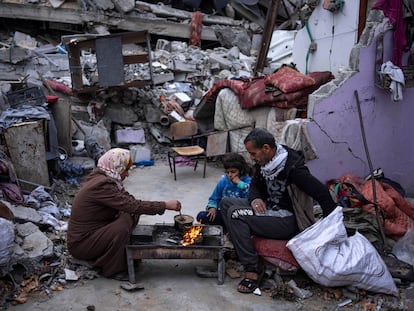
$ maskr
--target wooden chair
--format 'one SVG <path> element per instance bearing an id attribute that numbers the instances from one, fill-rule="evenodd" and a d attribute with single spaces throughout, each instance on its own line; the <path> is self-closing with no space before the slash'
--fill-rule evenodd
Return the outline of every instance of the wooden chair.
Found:
<path id="1" fill-rule="evenodd" d="M 195 171 L 200 160 L 204 160 L 203 178 L 205 178 L 206 171 L 206 167 L 207 159 L 205 149 L 197 145 L 195 137 L 197 135 L 198 127 L 197 123 L 194 121 L 183 121 L 179 122 L 175 122 L 170 125 L 170 131 L 171 147 L 168 153 L 168 160 L 171 173 L 174 173 L 174 180 L 176 180 L 176 158 L 179 157 L 183 158 L 187 162 L 195 162 L 194 171 Z"/>

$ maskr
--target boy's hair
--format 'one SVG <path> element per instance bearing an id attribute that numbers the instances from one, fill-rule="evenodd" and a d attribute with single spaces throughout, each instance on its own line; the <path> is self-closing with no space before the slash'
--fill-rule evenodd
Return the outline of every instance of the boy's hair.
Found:
<path id="1" fill-rule="evenodd" d="M 246 137 L 244 140 L 244 144 L 245 144 L 250 141 L 253 145 L 254 147 L 259 148 L 264 147 L 262 146 L 266 144 L 268 145 L 272 148 L 276 148 L 276 144 L 275 139 L 272 133 L 271 133 L 267 130 L 263 128 L 254 128 Z"/>
<path id="2" fill-rule="evenodd" d="M 234 168 L 238 169 L 240 172 L 240 176 L 246 175 L 250 175 L 251 171 L 251 168 L 249 164 L 248 164 L 243 156 L 237 153 L 233 152 L 223 155 L 223 156 L 221 160 L 225 169 Z"/>

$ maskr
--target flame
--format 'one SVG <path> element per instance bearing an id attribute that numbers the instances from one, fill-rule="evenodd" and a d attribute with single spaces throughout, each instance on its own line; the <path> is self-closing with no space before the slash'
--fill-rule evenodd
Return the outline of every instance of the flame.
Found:
<path id="1" fill-rule="evenodd" d="M 196 243 L 198 238 L 202 237 L 202 230 L 203 226 L 192 226 L 192 227 L 185 231 L 184 235 L 183 233 L 183 238 L 181 242 L 181 245 L 186 246 Z"/>

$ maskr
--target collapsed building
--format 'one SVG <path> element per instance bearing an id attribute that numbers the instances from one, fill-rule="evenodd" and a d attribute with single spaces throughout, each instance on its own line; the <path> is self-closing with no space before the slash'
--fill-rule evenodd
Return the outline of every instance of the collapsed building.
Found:
<path id="1" fill-rule="evenodd" d="M 361 100 L 374 164 L 382 167 L 388 177 L 399 181 L 404 187 L 408 196 L 414 194 L 414 184 L 410 177 L 412 169 L 412 151 L 405 143 L 410 127 L 409 116 L 413 109 L 409 104 L 412 93 L 408 69 L 403 96 L 395 97 L 384 84 L 378 66 L 391 58 L 393 37 L 389 22 L 380 10 L 368 10 L 374 2 L 361 1 L 357 3 L 306 1 L 289 2 L 281 1 L 258 1 L 253 6 L 240 1 L 222 1 L 226 5 L 205 7 L 167 1 L 162 4 L 149 1 L 2 1 L 0 14 L 4 19 L 0 53 L 0 83 L 2 95 L 3 160 L 5 168 L 4 214 L 11 212 L 19 221 L 13 259 L 3 270 L 7 274 L 16 262 L 34 270 L 44 257 L 64 256 L 64 238 L 55 233 L 46 235 L 41 232 L 45 226 L 60 232 L 65 230 L 65 219 L 70 213 L 70 200 L 47 196 L 47 191 L 57 196 L 75 189 L 84 173 L 91 170 L 102 151 L 115 146 L 129 147 L 134 153 L 134 161 L 138 166 L 164 157 L 169 143 L 168 132 L 170 124 L 184 119 L 197 120 L 202 133 L 229 132 L 226 150 L 243 152 L 242 139 L 249 130 L 248 126 L 260 126 L 270 129 L 279 140 L 305 151 L 311 169 L 322 180 L 336 178 L 351 170 L 363 176 L 371 171 L 361 137 L 356 102 Z M 247 101 L 229 81 L 242 81 L 241 88 L 250 87 L 254 77 L 268 77 L 283 65 L 292 63 L 299 72 L 313 80 L 310 84 L 285 93 L 261 83 L 263 95 L 258 102 Z M 396 162 L 393 155 L 383 151 L 384 144 L 402 157 Z M 63 191 L 59 178 L 75 188 Z M 389 128 L 379 142 L 375 133 L 384 132 L 384 128 Z M 27 195 L 23 203 L 19 188 Z"/>

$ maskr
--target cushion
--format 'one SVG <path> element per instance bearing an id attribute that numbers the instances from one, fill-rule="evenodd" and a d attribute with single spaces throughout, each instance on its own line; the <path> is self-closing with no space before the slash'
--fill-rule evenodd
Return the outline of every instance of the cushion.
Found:
<path id="1" fill-rule="evenodd" d="M 260 256 L 267 262 L 278 267 L 282 270 L 286 271 L 293 272 L 297 271 L 300 267 L 298 263 L 295 258 L 291 252 L 286 246 L 288 240 L 277 240 L 253 236 L 252 239 L 254 247 L 259 256 Z"/>
<path id="2" fill-rule="evenodd" d="M 265 77 L 264 80 L 265 84 L 270 84 L 277 88 L 284 93 L 288 93 L 297 91 L 304 88 L 315 85 L 315 80 L 311 77 L 307 75 L 303 74 L 296 70 L 288 66 L 283 66 L 276 71 L 276 72 Z"/>

